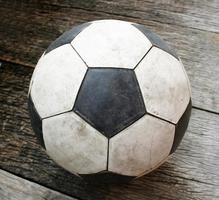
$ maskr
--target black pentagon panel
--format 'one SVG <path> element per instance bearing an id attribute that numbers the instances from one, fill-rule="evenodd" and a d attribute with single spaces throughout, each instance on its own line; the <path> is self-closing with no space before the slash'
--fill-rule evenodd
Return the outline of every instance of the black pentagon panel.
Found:
<path id="1" fill-rule="evenodd" d="M 129 182 L 135 178 L 137 177 L 132 176 L 128 176 L 122 175 L 108 171 L 103 171 L 98 173 L 93 174 L 79 175 L 87 182 L 95 185 L 104 184 L 114 184 L 125 183 Z"/>
<path id="2" fill-rule="evenodd" d="M 30 116 L 31 123 L 33 130 L 34 131 L 36 135 L 38 140 L 43 148 L 45 149 L 45 146 L 43 138 L 42 127 L 42 121 L 40 117 L 35 108 L 34 104 L 30 95 L 29 94 L 28 101 L 28 108 Z"/>
<path id="3" fill-rule="evenodd" d="M 156 34 L 147 29 L 145 26 L 138 24 L 131 24 L 134 26 L 138 29 L 151 41 L 152 45 L 157 47 L 167 52 L 173 56 L 177 59 L 178 59 L 178 57 L 175 51 L 170 47 Z"/>
<path id="4" fill-rule="evenodd" d="M 192 103 L 190 98 L 190 101 L 185 111 L 180 119 L 176 125 L 174 140 L 171 151 L 170 150 L 170 154 L 174 153 L 177 148 L 179 145 L 187 129 L 191 113 L 192 107 Z"/>
<path id="5" fill-rule="evenodd" d="M 83 30 L 91 24 L 89 23 L 84 23 L 80 25 L 74 27 L 68 31 L 67 31 L 64 33 L 53 42 L 51 43 L 45 52 L 45 54 L 48 53 L 54 49 L 61 46 L 69 43 Z"/>
<path id="6" fill-rule="evenodd" d="M 146 113 L 146 111 L 137 80 L 135 74 L 133 70 L 116 68 L 90 68 L 88 71 L 82 84 L 75 103 L 73 110 L 86 121 L 92 126 L 108 138 L 113 136 L 140 118 Z"/>

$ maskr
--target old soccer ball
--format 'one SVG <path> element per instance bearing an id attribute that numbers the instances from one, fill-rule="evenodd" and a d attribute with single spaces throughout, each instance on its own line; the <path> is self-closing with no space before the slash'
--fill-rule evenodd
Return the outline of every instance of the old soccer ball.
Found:
<path id="1" fill-rule="evenodd" d="M 59 165 L 70 172 L 86 179 L 107 182 L 127 181 L 148 173 L 162 164 L 177 148 L 186 130 L 189 121 L 191 109 L 191 95 L 189 81 L 183 66 L 180 60 L 172 49 L 167 46 L 158 36 L 139 24 L 115 20 L 102 20 L 90 22 L 74 27 L 62 35 L 50 45 L 39 60 L 32 77 L 28 97 L 28 102 L 32 126 L 42 145 L 50 157 Z"/>

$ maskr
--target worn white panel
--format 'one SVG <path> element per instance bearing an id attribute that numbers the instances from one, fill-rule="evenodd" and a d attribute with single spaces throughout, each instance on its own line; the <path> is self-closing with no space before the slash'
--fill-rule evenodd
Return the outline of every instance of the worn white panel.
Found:
<path id="1" fill-rule="evenodd" d="M 50 52 L 43 57 L 38 64 L 36 73 L 35 73 L 32 81 L 31 96 L 37 111 L 42 118 L 48 117 L 63 112 L 71 110 L 74 104 L 75 99 L 81 83 L 86 72 L 87 68 L 86 66 L 71 46 L 72 45 L 68 44 L 60 47 Z"/>
<path id="2" fill-rule="evenodd" d="M 33 72 L 29 86 L 28 94 L 29 96 L 32 86 L 34 78 L 35 80 L 35 75 L 37 72 L 40 65 L 40 63 L 43 59 L 45 52 L 44 52 L 38 61 L 36 67 L 34 68 L 34 72 Z"/>
<path id="3" fill-rule="evenodd" d="M 168 156 L 172 146 L 174 137 L 175 126 L 169 123 L 151 116 L 150 115 L 146 115 L 140 119 L 136 122 L 118 134 L 110 139 L 109 146 L 109 170 L 120 174 L 132 176 L 138 176 L 144 172 L 148 170 L 154 169 L 158 164 Z"/>
<path id="4" fill-rule="evenodd" d="M 43 134 L 46 150 L 48 154 L 55 161 L 61 166 L 70 172 L 82 174 L 95 173 L 106 169 L 107 163 L 107 157 L 108 139 L 101 134 L 73 112 L 68 112 L 63 114 L 49 118 L 43 120 Z"/>
<path id="5" fill-rule="evenodd" d="M 188 86 L 187 78 L 184 72 L 180 62 L 175 58 L 169 54 L 159 48 L 153 47 L 144 59 L 140 63 L 135 70 L 144 100 L 146 106 L 147 112 L 172 122 L 176 124 L 184 112 L 187 106 L 190 99 L 190 92 Z"/>
<path id="6" fill-rule="evenodd" d="M 144 173 L 139 174 L 136 178 L 138 178 L 150 173 L 151 172 L 158 168 L 163 164 L 169 159 L 171 159 L 171 156 L 167 156 L 169 157 L 166 157 L 161 161 L 158 163 L 156 164 L 158 165 L 154 165 L 153 168 L 148 169 L 143 172 Z"/>
<path id="7" fill-rule="evenodd" d="M 140 60 L 146 53 L 152 45 L 150 41 L 137 29 L 134 26 L 127 22 L 116 20 L 103 20 L 101 21 L 95 21 L 88 27 L 79 34 L 76 37 L 72 42 L 72 44 L 76 50 L 87 64 L 90 67 L 109 67 L 130 68 L 134 68 Z"/>

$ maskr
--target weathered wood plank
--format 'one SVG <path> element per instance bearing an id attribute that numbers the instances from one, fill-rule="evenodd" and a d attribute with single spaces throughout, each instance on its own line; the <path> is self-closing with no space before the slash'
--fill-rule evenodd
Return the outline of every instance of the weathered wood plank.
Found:
<path id="1" fill-rule="evenodd" d="M 218 13 L 219 9 L 219 1 L 209 0 L 211 1 L 201 1 L 197 0 L 189 1 L 190 0 L 182 1 L 169 0 L 167 1 L 159 0 L 155 1 L 151 0 L 121 0 L 117 1 L 109 0 L 81 1 L 63 1 L 65 2 L 43 0 L 44 4 L 52 5 L 60 7 L 76 8 L 85 9 L 91 11 L 96 11 L 128 17 L 138 18 L 153 21 L 159 22 L 167 24 L 174 24 L 182 27 L 183 26 L 203 30 L 214 32 L 219 32 L 219 17 Z"/>
<path id="2" fill-rule="evenodd" d="M 34 199 L 41 200 L 57 199 L 60 200 L 77 200 L 74 198 L 72 198 L 55 191 L 52 190 L 37 184 L 26 180 L 7 172 L 2 170 L 0 170 L 0 199 L 3 200 L 22 200 L 31 199 L 36 200 Z"/>
<path id="3" fill-rule="evenodd" d="M 26 96 L 30 77 L 33 70 L 32 68 L 17 66 L 13 64 L 5 63 L 0 67 L 0 140 L 0 167 L 15 174 L 34 181 L 63 193 L 84 199 L 114 199 L 121 200 L 142 199 L 187 200 L 195 200 L 199 199 L 206 200 L 219 198 L 219 135 L 216 133 L 219 129 L 219 116 L 208 112 L 193 109 L 192 116 L 188 131 L 180 147 L 170 159 L 156 171 L 131 183 L 122 185 L 101 186 L 92 186 L 83 182 L 78 178 L 70 174 L 59 167 L 51 160 L 48 157 L 43 150 L 38 144 L 36 138 L 31 130 L 30 123 L 27 111 Z"/>
<path id="4" fill-rule="evenodd" d="M 122 0 L 117 2 L 101 0 L 97 1 L 64 1 L 64 4 L 59 1 L 47 1 L 45 0 L 40 3 L 25 1 L 21 2 L 13 1 L 0 1 L 0 25 L 0 57 L 1 59 L 18 63 L 29 66 L 34 66 L 45 48 L 58 36 L 73 25 L 87 21 L 106 18 L 114 18 L 132 21 L 144 24 L 164 38 L 167 42 L 178 50 L 178 54 L 182 57 L 183 62 L 190 78 L 193 92 L 192 98 L 194 106 L 219 113 L 219 94 L 218 90 L 219 86 L 219 67 L 218 69 L 219 58 L 218 54 L 219 50 L 219 35 L 218 31 L 219 17 L 219 7 L 217 1 L 204 1 L 200 2 L 196 1 L 190 1 L 173 3 L 173 1 L 150 1 L 136 1 L 130 0 L 127 2 Z"/>

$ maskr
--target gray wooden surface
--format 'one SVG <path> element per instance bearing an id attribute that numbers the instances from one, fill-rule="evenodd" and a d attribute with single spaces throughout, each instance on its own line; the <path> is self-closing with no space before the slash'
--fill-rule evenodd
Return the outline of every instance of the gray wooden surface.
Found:
<path id="1" fill-rule="evenodd" d="M 144 0 L 123 0 L 115 1 L 97 0 L 75 1 L 49 1 L 43 0 L 39 2 L 35 0 L 29 1 L 0 1 L 0 57 L 2 65 L 0 67 L 0 168 L 23 178 L 80 199 L 148 199 L 187 200 L 199 199 L 204 200 L 219 199 L 219 116 L 219 4 L 218 0 L 202 1 L 195 0 L 189 1 L 160 0 L 156 1 Z M 37 60 L 50 42 L 70 27 L 79 23 L 92 20 L 107 18 L 121 19 L 141 23 L 157 33 L 166 41 L 175 48 L 181 57 L 190 78 L 192 89 L 193 110 L 187 134 L 176 153 L 163 165 L 157 170 L 129 184 L 105 186 L 92 186 L 71 175 L 56 165 L 45 153 L 38 143 L 34 134 L 31 129 L 27 109 L 26 97 L 30 78 Z M 14 193 L 11 189 L 9 193 Z"/>
<path id="2" fill-rule="evenodd" d="M 53 200 L 57 199 L 58 200 L 76 200 L 76 199 L 68 197 L 69 196 L 64 195 L 52 190 L 39 185 L 16 176 L 12 174 L 2 170 L 0 170 L 0 199 L 3 200 L 35 200 L 35 199 L 39 200 L 43 200 L 48 199 Z"/>

